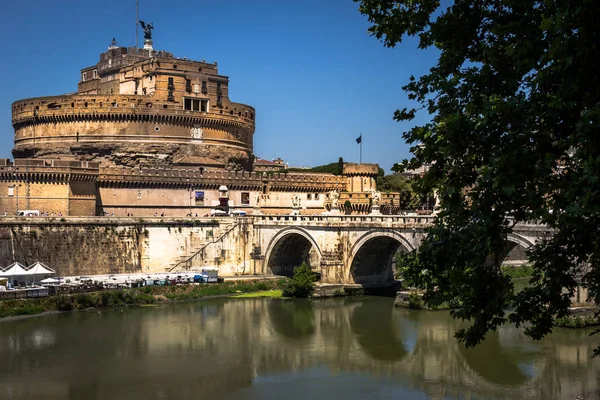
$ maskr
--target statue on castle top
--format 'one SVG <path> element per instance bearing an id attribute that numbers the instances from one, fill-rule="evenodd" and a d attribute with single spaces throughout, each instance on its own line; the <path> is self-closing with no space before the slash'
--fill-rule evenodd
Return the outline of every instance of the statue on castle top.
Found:
<path id="1" fill-rule="evenodd" d="M 144 31 L 144 39 L 147 40 L 151 40 L 152 38 L 152 32 L 151 32 L 154 27 L 152 23 L 150 23 L 146 24 L 144 21 L 140 20 L 139 23 L 140 21 L 141 26 Z"/>

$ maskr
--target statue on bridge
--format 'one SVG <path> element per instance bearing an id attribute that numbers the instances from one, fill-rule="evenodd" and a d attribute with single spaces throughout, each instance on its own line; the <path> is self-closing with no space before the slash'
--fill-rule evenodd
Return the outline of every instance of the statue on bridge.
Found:
<path id="1" fill-rule="evenodd" d="M 297 194 L 295 194 L 292 198 L 292 204 L 293 208 L 300 208 L 301 206 L 301 199 L 299 195 Z"/>
<path id="2" fill-rule="evenodd" d="M 371 204 L 372 202 L 371 211 L 371 215 L 380 215 L 381 213 L 380 211 L 381 193 L 372 189 L 371 192 Z"/>
<path id="3" fill-rule="evenodd" d="M 292 198 L 292 215 L 300 215 L 301 201 L 301 197 L 297 194 L 295 194 Z"/>
<path id="4" fill-rule="evenodd" d="M 381 193 L 372 189 L 371 192 L 372 205 L 374 206 L 378 206 L 380 205 L 381 197 Z"/>
<path id="5" fill-rule="evenodd" d="M 339 207 L 339 195 L 337 191 L 335 190 L 334 190 L 330 192 L 331 204 L 331 209 L 338 209 Z"/>

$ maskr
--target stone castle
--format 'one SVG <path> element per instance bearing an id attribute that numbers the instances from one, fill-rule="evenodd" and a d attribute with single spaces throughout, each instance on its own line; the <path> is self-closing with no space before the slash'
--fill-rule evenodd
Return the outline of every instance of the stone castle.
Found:
<path id="1" fill-rule="evenodd" d="M 178 58 L 167 52 L 153 50 L 151 40 L 142 48 L 119 47 L 114 38 L 107 51 L 101 54 L 98 64 L 82 69 L 77 93 L 20 100 L 12 104 L 12 122 L 14 129 L 14 161 L 0 158 L 0 213 L 15 214 L 20 210 L 38 210 L 43 213 L 68 216 L 114 215 L 119 216 L 203 216 L 216 206 L 233 207 L 252 213 L 289 214 L 294 207 L 299 214 L 315 214 L 338 208 L 344 213 L 398 212 L 400 203 L 399 194 L 376 193 L 377 164 L 345 164 L 343 175 L 308 173 L 270 173 L 253 171 L 253 141 L 256 113 L 253 107 L 231 101 L 228 94 L 229 78 L 218 73 L 217 64 Z"/>

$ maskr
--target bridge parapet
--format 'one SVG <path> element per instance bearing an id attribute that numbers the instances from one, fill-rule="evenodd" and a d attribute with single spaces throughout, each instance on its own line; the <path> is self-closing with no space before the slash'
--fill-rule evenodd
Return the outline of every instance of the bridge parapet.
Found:
<path id="1" fill-rule="evenodd" d="M 358 227 L 363 226 L 370 226 L 374 225 L 383 227 L 416 226 L 420 226 L 424 227 L 429 226 L 433 223 L 435 217 L 430 215 L 410 216 L 388 215 L 342 215 L 338 216 L 316 215 L 302 215 L 298 216 L 286 215 L 261 215 L 252 217 L 255 225 L 333 225 L 354 226 Z"/>

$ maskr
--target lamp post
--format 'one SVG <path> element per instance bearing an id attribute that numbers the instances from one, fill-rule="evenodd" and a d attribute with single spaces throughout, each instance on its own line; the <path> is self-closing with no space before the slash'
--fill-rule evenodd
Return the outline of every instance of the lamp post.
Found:
<path id="1" fill-rule="evenodd" d="M 36 147 L 36 133 L 37 115 L 37 110 L 34 106 L 33 114 L 34 114 L 33 134 L 33 156 L 35 159 Z"/>
<path id="2" fill-rule="evenodd" d="M 18 215 L 19 203 L 18 205 L 19 198 L 19 194 L 18 187 L 19 189 L 19 184 L 17 180 L 17 176 L 16 172 L 13 176 L 15 180 L 16 196 L 16 208 L 15 215 Z"/>
<path id="3" fill-rule="evenodd" d="M 190 186 L 189 191 L 189 216 L 192 217 L 192 202 L 193 186 Z"/>

